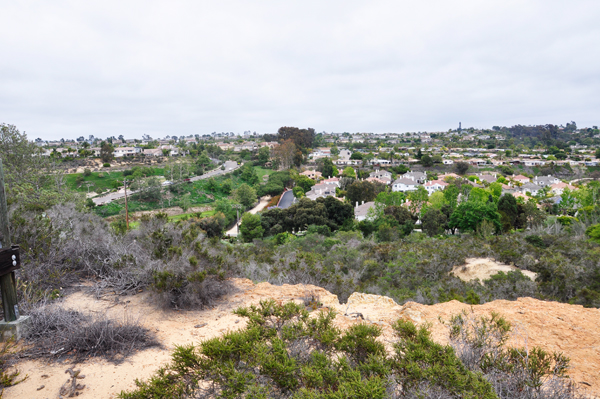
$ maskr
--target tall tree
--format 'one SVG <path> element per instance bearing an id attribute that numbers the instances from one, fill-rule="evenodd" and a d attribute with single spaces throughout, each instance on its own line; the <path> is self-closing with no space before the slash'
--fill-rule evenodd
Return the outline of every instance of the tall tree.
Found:
<path id="1" fill-rule="evenodd" d="M 431 237 L 436 235 L 443 234 L 446 226 L 447 219 L 445 214 L 438 209 L 431 207 L 430 206 L 425 213 L 422 218 L 422 229 L 427 235 Z"/>
<path id="2" fill-rule="evenodd" d="M 29 209 L 45 209 L 53 205 L 67 201 L 83 201 L 82 197 L 69 190 L 64 179 L 64 172 L 52 158 L 42 156 L 42 151 L 34 143 L 29 141 L 26 134 L 19 131 L 14 125 L 0 124 L 0 154 L 3 164 L 6 191 L 8 205 L 16 204 Z"/>
<path id="3" fill-rule="evenodd" d="M 499 232 L 501 228 L 500 215 L 497 211 L 497 206 L 493 203 L 486 203 L 473 201 L 469 201 L 460 204 L 452 214 L 450 218 L 449 225 L 450 228 L 457 228 L 463 232 L 476 231 L 480 224 L 485 220 L 490 221 Z"/>
<path id="4" fill-rule="evenodd" d="M 462 176 L 463 175 L 467 172 L 469 168 L 469 164 L 465 162 L 457 162 L 455 165 L 455 169 L 458 174 Z"/>
<path id="5" fill-rule="evenodd" d="M 257 196 L 256 192 L 252 187 L 245 183 L 244 182 L 235 192 L 235 199 L 242 205 L 247 208 L 251 207 L 257 200 Z"/>
<path id="6" fill-rule="evenodd" d="M 321 172 L 322 172 L 322 176 L 328 178 L 337 176 L 337 169 L 330 159 L 329 158 L 325 158 Z"/>
<path id="7" fill-rule="evenodd" d="M 266 146 L 259 149 L 257 157 L 260 164 L 262 165 L 266 164 L 269 160 L 270 158 L 270 148 Z"/>
<path id="8" fill-rule="evenodd" d="M 385 186 L 381 184 L 360 180 L 361 181 L 356 181 L 349 185 L 346 189 L 346 197 L 353 205 L 357 203 L 372 201 L 376 198 L 379 193 L 385 190 Z"/>
<path id="9" fill-rule="evenodd" d="M 498 205 L 498 211 L 501 216 L 501 222 L 503 226 L 503 231 L 508 231 L 515 227 L 517 219 L 519 213 L 516 199 L 512 194 L 508 193 L 499 198 Z"/>
<path id="10" fill-rule="evenodd" d="M 304 129 L 300 129 L 296 127 L 281 127 L 278 131 L 278 138 L 280 142 L 291 140 L 303 153 L 307 153 L 307 149 L 312 147 L 315 137 L 315 130 L 312 128 Z"/>
<path id="11" fill-rule="evenodd" d="M 296 146 L 292 140 L 289 139 L 282 142 L 276 147 L 273 150 L 273 155 L 277 160 L 279 164 L 279 169 L 288 169 L 292 166 L 294 161 L 294 157 L 296 153 Z"/>
<path id="12" fill-rule="evenodd" d="M 100 151 L 100 155 L 102 162 L 106 163 L 110 162 L 113 158 L 114 148 L 110 143 L 106 142 L 102 142 Z"/>

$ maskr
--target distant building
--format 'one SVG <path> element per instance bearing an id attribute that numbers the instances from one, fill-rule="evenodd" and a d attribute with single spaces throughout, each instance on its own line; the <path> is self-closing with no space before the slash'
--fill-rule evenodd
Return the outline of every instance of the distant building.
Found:
<path id="1" fill-rule="evenodd" d="M 310 191 L 306 192 L 305 196 L 311 200 L 315 200 L 318 198 L 330 196 L 336 197 L 336 189 L 338 186 L 334 184 L 317 184 L 312 187 Z"/>
<path id="2" fill-rule="evenodd" d="M 431 180 L 433 181 L 426 182 L 423 186 L 428 192 L 431 196 L 435 191 L 440 191 L 442 190 L 449 185 L 449 184 L 442 180 Z"/>
<path id="3" fill-rule="evenodd" d="M 418 182 L 413 179 L 409 178 L 407 178 L 401 177 L 403 178 L 399 178 L 393 182 L 392 187 L 392 191 L 397 192 L 416 191 L 420 185 Z"/>
<path id="4" fill-rule="evenodd" d="M 322 174 L 321 172 L 312 170 L 307 170 L 305 171 L 300 173 L 300 175 L 303 175 L 308 177 L 314 180 L 321 178 Z"/>
<path id="5" fill-rule="evenodd" d="M 549 186 L 553 184 L 555 184 L 560 183 L 560 179 L 557 178 L 550 175 L 546 175 L 548 176 L 535 176 L 533 182 L 534 183 L 542 187 Z"/>
<path id="6" fill-rule="evenodd" d="M 414 172 L 410 171 L 412 172 L 408 172 L 403 175 L 402 174 L 402 178 L 406 178 L 411 179 L 415 181 L 420 184 L 422 184 L 426 182 L 427 181 L 427 177 L 426 173 L 420 172 Z"/>
<path id="7" fill-rule="evenodd" d="M 519 191 L 524 194 L 528 192 L 532 195 L 537 195 L 542 188 L 542 187 L 536 184 L 532 183 L 525 183 L 524 185 L 520 187 Z"/>
<path id="8" fill-rule="evenodd" d="M 142 150 L 140 147 L 118 147 L 116 148 L 115 148 L 113 153 L 114 157 L 118 158 L 121 157 L 131 157 L 136 155 L 141 154 Z"/>
<path id="9" fill-rule="evenodd" d="M 362 221 L 368 219 L 368 214 L 369 210 L 375 207 L 375 202 L 371 201 L 372 202 L 366 202 L 365 204 L 364 200 L 360 205 L 357 203 L 354 209 L 355 219 L 358 221 Z"/>

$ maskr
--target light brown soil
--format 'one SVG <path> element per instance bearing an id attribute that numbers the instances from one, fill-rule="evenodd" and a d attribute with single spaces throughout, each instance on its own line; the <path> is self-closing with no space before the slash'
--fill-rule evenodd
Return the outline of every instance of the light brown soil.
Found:
<path id="1" fill-rule="evenodd" d="M 501 271 L 505 273 L 512 271 L 519 270 L 526 276 L 532 280 L 536 280 L 537 274 L 531 271 L 523 270 L 511 265 L 507 265 L 488 258 L 467 258 L 465 265 L 455 266 L 451 272 L 457 277 L 464 281 L 470 281 L 478 279 L 482 282 L 488 279 L 493 275 Z"/>
<path id="2" fill-rule="evenodd" d="M 132 389 L 136 378 L 147 379 L 162 365 L 170 361 L 170 354 L 176 345 L 193 344 L 245 326 L 245 321 L 232 314 L 233 309 L 269 298 L 284 302 L 312 295 L 318 296 L 324 307 L 334 309 L 338 314 L 335 323 L 342 328 L 364 321 L 380 325 L 383 329 L 382 341 L 389 347 L 393 338 L 391 324 L 399 318 L 411 319 L 417 324 L 430 323 L 434 339 L 442 344 L 448 341 L 447 328 L 438 319 L 446 320 L 463 310 L 472 311 L 477 315 L 488 314 L 493 311 L 500 313 L 513 324 L 518 334 L 514 335 L 511 343 L 517 345 L 539 346 L 550 351 L 560 351 L 572 359 L 570 374 L 575 382 L 591 384 L 590 392 L 596 395 L 600 394 L 600 329 L 597 324 L 600 314 L 599 309 L 587 309 L 580 306 L 522 298 L 516 301 L 496 301 L 483 305 L 471 306 L 455 301 L 429 306 L 410 302 L 402 306 L 395 304 L 390 298 L 366 294 L 353 294 L 346 304 L 340 305 L 336 296 L 319 287 L 307 285 L 292 285 L 274 286 L 268 283 L 255 284 L 245 279 L 235 279 L 234 283 L 238 290 L 222 300 L 212 309 L 192 311 L 160 310 L 153 306 L 147 292 L 129 297 L 107 298 L 100 300 L 82 293 L 75 293 L 65 299 L 65 306 L 88 312 L 105 312 L 114 317 L 139 317 L 146 327 L 155 332 L 163 347 L 150 349 L 138 353 L 117 366 L 102 360 L 92 359 L 76 366 L 87 377 L 80 382 L 86 385 L 80 396 L 86 398 L 114 398 L 122 390 Z M 23 375 L 29 375 L 26 381 L 5 390 L 4 398 L 56 398 L 61 386 L 67 379 L 65 371 L 71 364 L 50 363 L 38 360 L 25 360 L 16 365 Z"/>

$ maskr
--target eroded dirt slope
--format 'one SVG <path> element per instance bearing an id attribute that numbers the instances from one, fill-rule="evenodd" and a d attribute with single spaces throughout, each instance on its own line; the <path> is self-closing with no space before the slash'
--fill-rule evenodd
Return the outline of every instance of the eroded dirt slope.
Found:
<path id="1" fill-rule="evenodd" d="M 407 318 L 419 324 L 430 322 L 434 338 L 439 342 L 447 342 L 447 329 L 438 319 L 446 320 L 463 310 L 474 311 L 476 315 L 488 314 L 493 311 L 500 313 L 514 325 L 518 333 L 513 338 L 513 345 L 539 346 L 551 351 L 561 351 L 572 359 L 571 377 L 578 383 L 584 383 L 591 394 L 600 395 L 600 329 L 598 325 L 600 311 L 579 306 L 523 298 L 516 301 L 495 301 L 484 305 L 470 306 L 456 301 L 430 306 L 408 303 L 401 307 L 386 297 L 354 293 L 346 304 L 340 305 L 336 296 L 319 287 L 304 285 L 274 286 L 268 283 L 254 284 L 249 280 L 235 279 L 236 291 L 225 298 L 212 309 L 193 311 L 161 311 L 151 304 L 147 292 L 131 297 L 106 298 L 99 300 L 82 293 L 73 294 L 65 299 L 65 306 L 86 312 L 105 312 L 114 317 L 139 317 L 145 325 L 156 333 L 163 346 L 138 353 L 119 365 L 96 359 L 77 365 L 86 377 L 81 382 L 86 385 L 79 396 L 85 398 L 114 398 L 122 390 L 133 389 L 135 378 L 146 379 L 170 359 L 170 353 L 176 345 L 192 344 L 244 326 L 244 321 L 231 313 L 233 309 L 270 298 L 280 301 L 299 300 L 304 296 L 314 295 L 319 297 L 324 306 L 335 309 L 338 314 L 336 322 L 341 328 L 363 321 L 378 324 L 384 328 L 383 341 L 389 343 L 392 338 L 391 323 L 400 318 Z M 61 385 L 68 379 L 64 371 L 72 365 L 68 363 L 52 363 L 36 360 L 25 360 L 17 365 L 22 374 L 29 377 L 23 382 L 4 391 L 4 398 L 57 398 Z"/>

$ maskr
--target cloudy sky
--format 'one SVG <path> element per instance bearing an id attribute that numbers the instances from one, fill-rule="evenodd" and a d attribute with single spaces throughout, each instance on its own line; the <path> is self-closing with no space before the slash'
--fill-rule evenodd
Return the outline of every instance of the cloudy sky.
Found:
<path id="1" fill-rule="evenodd" d="M 31 138 L 74 138 L 91 134 L 100 137 L 124 135 L 128 137 L 203 134 L 214 132 L 274 132 L 281 126 L 314 127 L 317 131 L 392 132 L 447 130 L 458 125 L 488 128 L 494 125 L 535 124 L 577 122 L 578 126 L 600 125 L 600 3 L 596 0 L 533 0 L 311 1 L 146 0 L 60 1 L 0 1 L 0 123 L 14 124 Z"/>

